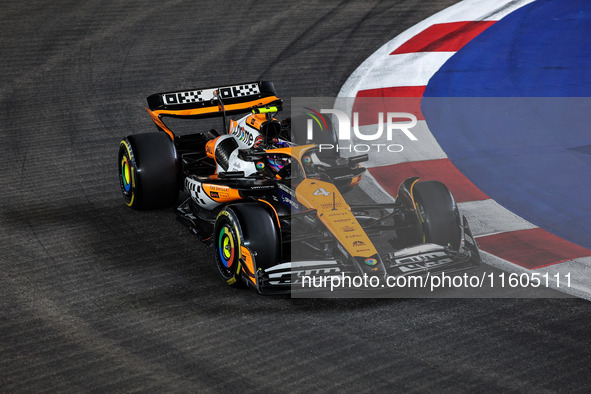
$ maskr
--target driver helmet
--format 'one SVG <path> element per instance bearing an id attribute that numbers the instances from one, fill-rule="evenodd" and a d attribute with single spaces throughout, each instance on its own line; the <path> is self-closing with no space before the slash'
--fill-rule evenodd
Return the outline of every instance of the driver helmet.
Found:
<path id="1" fill-rule="evenodd" d="M 280 170 L 291 162 L 291 158 L 289 156 L 285 155 L 268 155 L 267 158 L 268 163 L 270 168 L 274 170 L 275 172 L 279 172 Z"/>

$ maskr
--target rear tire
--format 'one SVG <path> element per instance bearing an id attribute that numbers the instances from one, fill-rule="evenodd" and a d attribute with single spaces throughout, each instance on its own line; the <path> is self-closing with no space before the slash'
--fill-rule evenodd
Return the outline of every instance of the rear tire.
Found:
<path id="1" fill-rule="evenodd" d="M 461 242 L 461 225 L 459 212 L 455 201 L 450 191 L 443 183 L 436 181 L 417 182 L 413 188 L 413 195 L 423 232 L 423 242 L 429 243 L 433 243 L 444 246 L 451 246 L 453 250 L 458 250 Z"/>
<path id="2" fill-rule="evenodd" d="M 178 162 L 174 144 L 166 134 L 154 132 L 132 135 L 121 141 L 118 154 L 119 170 L 119 177 L 121 189 L 125 203 L 131 208 L 144 210 L 169 207 L 177 202 L 179 193 Z"/>

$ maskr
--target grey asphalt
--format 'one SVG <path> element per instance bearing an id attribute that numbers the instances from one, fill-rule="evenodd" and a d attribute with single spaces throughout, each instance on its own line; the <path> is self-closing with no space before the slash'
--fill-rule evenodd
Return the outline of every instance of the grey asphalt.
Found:
<path id="1" fill-rule="evenodd" d="M 209 250 L 175 220 L 172 211 L 136 212 L 124 207 L 117 178 L 116 155 L 119 140 L 127 134 L 155 130 L 144 108 L 146 95 L 161 91 L 262 79 L 274 81 L 281 97 L 316 96 L 334 96 L 354 69 L 383 43 L 454 1 L 276 1 L 206 2 L 189 1 L 0 1 L 0 392 L 308 392 L 315 390 L 338 392 L 377 391 L 406 392 L 587 392 L 591 389 L 590 302 L 577 299 L 294 299 L 287 297 L 265 297 L 249 291 L 230 289 L 220 280 Z"/>

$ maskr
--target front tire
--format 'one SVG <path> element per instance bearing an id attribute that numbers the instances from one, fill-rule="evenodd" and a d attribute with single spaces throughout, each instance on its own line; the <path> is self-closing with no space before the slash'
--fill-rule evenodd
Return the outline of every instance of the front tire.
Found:
<path id="1" fill-rule="evenodd" d="M 461 225 L 459 212 L 455 201 L 450 191 L 443 183 L 436 181 L 426 181 L 416 183 L 413 188 L 413 196 L 417 212 L 421 223 L 423 234 L 423 242 L 429 243 L 433 243 L 444 246 L 451 246 L 452 249 L 458 250 L 461 242 Z"/>
<path id="2" fill-rule="evenodd" d="M 264 269 L 279 263 L 280 257 L 280 236 L 277 222 L 270 212 L 263 206 L 257 203 L 249 203 L 245 202 L 231 205 L 226 207 L 218 214 L 214 228 L 213 239 L 215 260 L 219 273 L 229 286 L 240 286 L 244 283 L 241 278 L 242 264 L 245 264 L 244 248 L 252 255 L 252 266 L 246 266 L 244 270 L 254 277 L 257 269 Z"/>

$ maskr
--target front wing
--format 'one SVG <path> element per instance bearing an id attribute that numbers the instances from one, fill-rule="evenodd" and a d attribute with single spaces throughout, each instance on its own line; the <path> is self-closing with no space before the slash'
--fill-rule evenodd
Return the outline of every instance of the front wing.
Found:
<path id="1" fill-rule="evenodd" d="M 394 251 L 380 257 L 384 265 L 386 273 L 381 275 L 375 280 L 384 284 L 388 277 L 440 275 L 444 273 L 449 274 L 464 271 L 478 266 L 481 260 L 478 248 L 465 218 L 463 216 L 463 232 L 462 241 L 459 250 L 455 251 L 448 247 L 430 243 L 417 245 Z M 285 262 L 257 272 L 255 288 L 262 294 L 286 293 L 300 291 L 314 291 L 331 290 L 331 278 L 336 276 L 341 278 L 350 277 L 362 277 L 366 276 L 361 268 L 356 266 L 354 262 L 333 259 L 329 260 L 318 260 Z M 384 287 L 380 285 L 371 287 L 355 286 L 355 290 L 380 289 Z"/>

